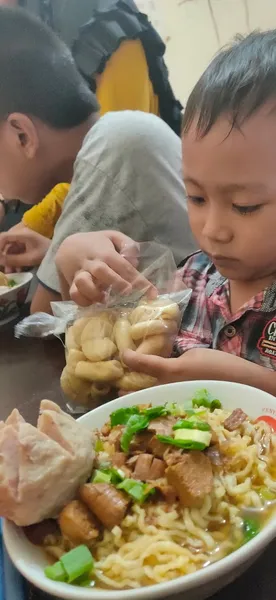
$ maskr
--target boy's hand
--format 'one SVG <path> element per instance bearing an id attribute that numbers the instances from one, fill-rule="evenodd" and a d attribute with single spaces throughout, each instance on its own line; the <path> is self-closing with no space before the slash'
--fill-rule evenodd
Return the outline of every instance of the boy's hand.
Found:
<path id="1" fill-rule="evenodd" d="M 131 350 L 127 350 L 123 355 L 123 363 L 132 371 L 144 373 L 156 378 L 159 385 L 175 382 L 189 380 L 190 378 L 188 372 L 188 364 L 186 369 L 186 363 L 190 362 L 186 360 L 186 355 L 184 354 L 178 358 L 164 358 L 157 356 L 145 355 L 139 354 Z"/>
<path id="2" fill-rule="evenodd" d="M 157 356 L 139 355 L 135 352 L 129 350 L 124 353 L 123 358 L 124 363 L 132 370 L 145 373 L 157 378 L 158 384 L 163 384 L 182 381 L 205 380 L 215 380 L 235 382 L 244 384 L 261 389 L 275 396 L 276 394 L 276 373 L 266 368 L 232 354 L 218 350 L 207 348 L 198 347 L 187 351 L 183 355 L 178 358 L 173 358 L 165 359 Z"/>
<path id="3" fill-rule="evenodd" d="M 69 295 L 80 307 L 103 301 L 105 291 L 112 287 L 115 292 L 122 294 L 129 294 L 133 288 L 148 289 L 153 286 L 136 270 L 138 263 L 139 245 L 126 235 L 113 231 L 102 231 L 76 234 L 68 237 L 59 248 L 56 257 L 56 264 L 60 276 L 63 298 L 67 299 Z"/>
<path id="4" fill-rule="evenodd" d="M 241 381 L 236 375 L 236 367 L 240 365 L 241 360 L 243 364 L 243 374 L 244 372 L 244 363 L 246 366 L 247 361 L 231 355 L 227 353 L 207 348 L 200 347 L 196 347 L 187 351 L 182 355 L 177 358 L 162 358 L 157 356 L 143 355 L 130 350 L 126 351 L 123 356 L 123 361 L 129 369 L 147 374 L 157 378 L 159 385 L 173 382 L 199 380 L 216 380 Z"/>
<path id="5" fill-rule="evenodd" d="M 10 271 L 20 269 L 26 267 L 31 267 L 39 265 L 44 257 L 50 245 L 50 240 L 28 228 L 20 225 L 15 227 L 7 232 L 0 234 L 0 264 L 4 266 L 6 271 Z"/>

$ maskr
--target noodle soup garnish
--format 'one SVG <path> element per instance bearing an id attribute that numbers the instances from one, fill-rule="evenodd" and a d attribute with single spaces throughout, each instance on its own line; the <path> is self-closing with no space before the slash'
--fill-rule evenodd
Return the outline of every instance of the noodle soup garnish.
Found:
<path id="1" fill-rule="evenodd" d="M 45 574 L 52 579 L 74 584 L 116 589 L 129 589 L 168 581 L 204 568 L 231 553 L 255 537 L 275 509 L 273 503 L 276 499 L 276 475 L 275 471 L 276 435 L 270 424 L 262 420 L 254 421 L 239 408 L 231 413 L 223 409 L 219 400 L 212 398 L 206 390 L 200 390 L 189 408 L 168 404 L 161 406 L 142 405 L 122 408 L 112 413 L 109 420 L 96 435 L 96 458 L 90 480 L 80 487 L 76 498 L 64 507 L 56 521 L 51 521 L 51 533 L 46 529 L 34 540 L 35 525 L 25 529 L 29 539 L 42 546 L 55 563 L 46 568 Z M 72 563 L 79 565 L 72 574 L 69 567 Z"/>

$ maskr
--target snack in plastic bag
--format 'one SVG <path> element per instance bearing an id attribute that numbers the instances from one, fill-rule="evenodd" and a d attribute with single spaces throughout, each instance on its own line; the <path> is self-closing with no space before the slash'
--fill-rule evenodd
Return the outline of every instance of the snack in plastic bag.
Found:
<path id="1" fill-rule="evenodd" d="M 171 355 L 174 342 L 180 326 L 184 309 L 190 297 L 191 290 L 183 289 L 176 292 L 169 292 L 176 273 L 176 266 L 170 250 L 155 243 L 140 244 L 139 270 L 151 287 L 150 296 L 147 289 L 134 289 L 129 297 L 114 295 L 111 289 L 104 304 L 98 304 L 85 309 L 79 309 L 74 303 L 66 302 L 52 303 L 54 328 L 48 334 L 60 334 L 62 327 L 65 332 L 65 352 L 66 364 L 61 375 L 61 387 L 68 400 L 68 408 L 73 412 L 83 412 L 92 408 L 97 404 L 115 397 L 118 392 L 123 393 L 135 391 L 154 386 L 156 379 L 146 374 L 129 371 L 123 362 L 122 355 L 125 350 L 130 349 L 139 353 L 167 357 Z M 16 335 L 33 335 L 29 332 L 34 328 L 36 314 L 17 326 Z M 127 248 L 123 255 L 127 257 Z M 42 332 L 45 336 L 45 325 Z M 37 336 L 37 326 L 35 332 Z"/>
<path id="2" fill-rule="evenodd" d="M 64 392 L 73 402 L 77 402 L 79 406 L 88 406 L 109 394 L 116 389 L 122 392 L 131 392 L 154 386 L 156 382 L 155 378 L 145 374 L 129 371 L 123 363 L 122 354 L 125 350 L 130 349 L 145 354 L 157 355 L 167 357 L 171 356 L 174 341 L 180 326 L 182 311 L 179 306 L 189 294 L 188 290 L 179 293 L 156 298 L 152 301 L 142 298 L 137 306 L 131 308 L 126 306 L 105 308 L 99 305 L 89 309 L 90 316 L 85 316 L 87 311 L 80 311 L 80 316 L 67 328 L 65 341 L 66 351 L 66 365 L 61 378 L 61 386 Z"/>

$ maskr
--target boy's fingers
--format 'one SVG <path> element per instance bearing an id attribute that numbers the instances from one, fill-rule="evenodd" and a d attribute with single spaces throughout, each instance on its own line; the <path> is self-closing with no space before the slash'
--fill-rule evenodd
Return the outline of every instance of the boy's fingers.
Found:
<path id="1" fill-rule="evenodd" d="M 75 279 L 70 289 L 70 298 L 80 306 L 88 306 L 96 302 L 100 302 L 102 299 L 103 293 L 98 289 L 94 283 L 90 273 L 83 271 L 76 275 Z"/>
<path id="2" fill-rule="evenodd" d="M 154 356 L 138 354 L 134 351 L 128 350 L 123 353 L 123 361 L 127 366 L 130 370 L 147 374 L 157 378 L 157 379 L 161 379 L 165 369 L 166 359 L 162 358 L 158 356 Z"/>

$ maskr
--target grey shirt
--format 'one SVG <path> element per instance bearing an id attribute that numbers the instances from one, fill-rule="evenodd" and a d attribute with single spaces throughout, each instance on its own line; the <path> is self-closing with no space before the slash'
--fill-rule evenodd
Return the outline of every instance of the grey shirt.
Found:
<path id="1" fill-rule="evenodd" d="M 62 214 L 56 226 L 52 243 L 38 271 L 38 278 L 41 284 L 50 289 L 59 292 L 59 281 L 54 261 L 57 250 L 64 239 L 72 233 L 116 229 L 138 241 L 155 241 L 168 246 L 172 249 L 177 264 L 187 255 L 196 249 L 188 222 L 184 183 L 182 179 L 181 141 L 171 129 L 160 119 L 153 115 L 136 111 L 124 111 L 105 114 L 89 131 L 75 162 L 73 180 L 63 208 Z"/>

